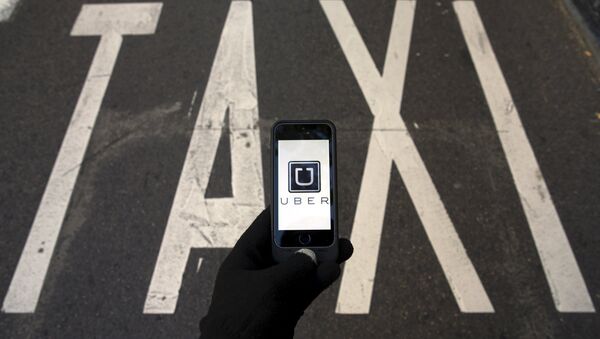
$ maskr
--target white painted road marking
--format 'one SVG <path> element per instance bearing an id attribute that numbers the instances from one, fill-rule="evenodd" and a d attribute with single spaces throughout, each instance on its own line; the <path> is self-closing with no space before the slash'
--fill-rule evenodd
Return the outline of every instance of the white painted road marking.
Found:
<path id="1" fill-rule="evenodd" d="M 252 1 L 232 1 L 216 54 L 187 154 L 144 307 L 144 313 L 170 314 L 175 312 L 183 275 L 191 248 L 225 248 L 232 247 L 252 220 L 264 209 L 264 199 L 260 142 L 258 123 L 258 111 L 252 14 Z M 204 198 L 227 110 L 229 110 L 233 198 Z"/>
<path id="2" fill-rule="evenodd" d="M 415 1 L 397 1 L 388 46 L 383 74 L 380 75 L 343 1 L 339 0 L 332 1 L 324 0 L 321 4 L 354 74 L 374 117 L 374 121 L 351 238 L 356 254 L 345 266 L 336 309 L 336 313 L 365 314 L 369 312 L 381 237 L 392 163 L 395 163 L 405 184 L 457 302 L 462 312 L 493 312 L 493 307 L 453 225 L 415 145 L 400 116 L 400 112 L 415 6 Z"/>
<path id="3" fill-rule="evenodd" d="M 16 7 L 20 0 L 0 0 L 0 22 L 3 22 L 9 20 Z"/>
<path id="4" fill-rule="evenodd" d="M 453 5 L 491 112 L 497 130 L 502 131 L 499 136 L 508 163 L 546 275 L 557 310 L 561 312 L 594 312 L 595 310 L 582 276 L 534 154 L 523 127 L 520 118 L 474 2 L 470 1 L 455 1 Z"/>
<path id="5" fill-rule="evenodd" d="M 144 308 L 144 313 L 175 313 L 182 278 L 191 248 L 231 247 L 250 222 L 264 207 L 260 140 L 257 126 L 258 114 L 251 1 L 233 1 L 226 21 L 182 172 Z M 464 312 L 493 312 L 493 307 L 444 207 L 422 160 L 400 116 L 400 109 L 416 1 L 397 1 L 391 30 L 383 75 L 379 73 L 343 1 L 339 0 L 323 0 L 321 4 L 369 106 L 374 116 L 374 121 L 352 234 L 357 254 L 346 265 L 336 309 L 337 313 L 360 314 L 369 312 L 392 167 L 395 163 L 407 188 L 460 309 Z M 74 36 L 101 36 L 100 41 L 14 275 L 3 303 L 2 311 L 9 313 L 29 313 L 35 311 L 61 227 L 91 134 L 123 40 L 122 34 L 154 34 L 162 6 L 161 2 L 136 4 L 84 5 L 72 30 Z M 500 139 L 558 311 L 563 312 L 595 312 L 593 304 L 527 137 L 475 5 L 472 1 L 456 1 L 453 5 L 492 114 Z M 227 109 L 230 116 L 233 198 L 208 199 L 204 196 L 213 165 Z M 0 0 L 0 21 L 8 19 L 19 0 Z M 202 262 L 201 257 L 196 266 L 198 272 Z"/>
<path id="6" fill-rule="evenodd" d="M 84 5 L 76 21 L 71 34 L 75 36 L 102 35 L 90 68 L 45 190 L 24 248 L 3 304 L 2 311 L 9 313 L 30 313 L 35 311 L 54 249 L 88 143 L 116 60 L 122 43 L 122 34 L 154 34 L 162 6 L 161 2 L 140 4 L 96 5 Z"/>

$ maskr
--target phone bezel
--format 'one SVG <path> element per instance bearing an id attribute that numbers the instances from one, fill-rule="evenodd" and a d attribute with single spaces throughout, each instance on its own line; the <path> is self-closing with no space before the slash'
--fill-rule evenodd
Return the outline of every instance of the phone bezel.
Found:
<path id="1" fill-rule="evenodd" d="M 329 247 L 334 245 L 337 231 L 337 200 L 336 167 L 336 149 L 335 126 L 329 121 L 324 120 L 322 121 L 281 121 L 275 124 L 272 129 L 271 147 L 272 153 L 271 161 L 272 179 L 272 217 L 273 241 L 278 247 L 285 248 L 314 247 Z M 331 228 L 328 230 L 279 230 L 278 223 L 278 205 L 279 193 L 277 185 L 278 181 L 278 140 L 329 140 L 330 184 L 330 192 Z M 311 240 L 307 245 L 300 242 L 300 237 L 309 235 Z"/>

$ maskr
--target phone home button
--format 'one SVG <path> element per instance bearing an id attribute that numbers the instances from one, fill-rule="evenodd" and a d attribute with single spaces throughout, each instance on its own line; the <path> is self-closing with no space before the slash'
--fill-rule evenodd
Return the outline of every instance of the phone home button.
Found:
<path id="1" fill-rule="evenodd" d="M 300 244 L 305 245 L 306 245 L 310 244 L 311 240 L 311 238 L 310 234 L 300 234 L 298 238 Z"/>

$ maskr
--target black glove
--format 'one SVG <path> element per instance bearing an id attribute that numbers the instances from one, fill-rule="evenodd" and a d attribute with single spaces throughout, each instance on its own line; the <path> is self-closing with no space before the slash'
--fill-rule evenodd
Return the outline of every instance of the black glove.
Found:
<path id="1" fill-rule="evenodd" d="M 201 338 L 292 338 L 296 324 L 304 311 L 319 294 L 340 276 L 339 264 L 347 260 L 352 255 L 353 247 L 348 239 L 339 239 L 339 249 L 338 262 L 323 262 L 317 265 L 312 257 L 306 253 L 298 252 L 282 263 L 278 264 L 273 260 L 271 252 L 271 236 L 270 213 L 268 207 L 256 219 L 240 238 L 219 269 L 208 314 L 200 321 Z"/>

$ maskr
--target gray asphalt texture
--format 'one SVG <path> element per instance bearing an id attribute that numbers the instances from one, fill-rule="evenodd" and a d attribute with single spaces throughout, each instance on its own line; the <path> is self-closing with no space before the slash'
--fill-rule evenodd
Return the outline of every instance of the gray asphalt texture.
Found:
<path id="1" fill-rule="evenodd" d="M 228 1 L 208 0 L 165 1 L 155 35 L 125 37 L 86 155 L 35 314 L 0 314 L 0 338 L 120 338 L 191 338 L 198 335 L 197 322 L 207 310 L 218 265 L 229 251 L 225 249 L 192 250 L 185 273 L 175 315 L 143 315 L 143 306 L 200 103 L 229 6 Z M 600 338 L 600 314 L 560 313 L 556 310 L 498 136 L 450 1 L 418 0 L 401 114 L 496 311 L 492 314 L 461 314 L 397 169 L 393 168 L 371 309 L 369 315 L 339 315 L 334 312 L 339 282 L 326 291 L 308 310 L 297 326 L 297 338 Z M 588 56 L 577 27 L 560 0 L 475 1 L 596 308 L 600 309 L 600 227 L 600 80 L 596 60 Z M 0 280 L 0 297 L 5 296 L 96 48 L 99 37 L 70 37 L 70 31 L 81 7 L 82 1 L 22 1 L 10 22 L 0 23 Z M 338 125 L 339 204 L 341 236 L 350 236 L 373 117 L 318 1 L 253 1 L 257 83 L 265 186 L 269 181 L 269 128 L 276 119 L 327 118 Z M 395 1 L 345 1 L 380 71 L 383 65 Z M 226 176 L 212 176 L 209 196 L 226 196 L 232 193 Z M 226 174 L 231 170 L 227 142 L 220 147 L 216 168 Z M 199 274 L 195 266 L 199 257 L 205 258 Z M 192 103 L 193 92 L 198 91 L 198 99 Z"/>

